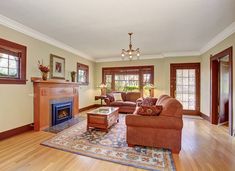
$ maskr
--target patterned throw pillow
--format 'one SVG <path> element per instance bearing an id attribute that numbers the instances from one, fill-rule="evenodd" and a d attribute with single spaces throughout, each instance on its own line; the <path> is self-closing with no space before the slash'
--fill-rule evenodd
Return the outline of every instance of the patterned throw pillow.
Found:
<path id="1" fill-rule="evenodd" d="M 123 101 L 121 94 L 122 93 L 113 93 L 114 101 Z"/>
<path id="2" fill-rule="evenodd" d="M 143 105 L 139 107 L 137 111 L 138 116 L 139 115 L 148 116 L 157 116 L 161 113 L 162 109 L 162 106 L 161 105 L 147 106 L 143 106 Z"/>
<path id="3" fill-rule="evenodd" d="M 143 99 L 142 104 L 144 106 L 152 106 L 156 104 L 157 100 L 157 98 L 149 97 L 147 97 Z"/>

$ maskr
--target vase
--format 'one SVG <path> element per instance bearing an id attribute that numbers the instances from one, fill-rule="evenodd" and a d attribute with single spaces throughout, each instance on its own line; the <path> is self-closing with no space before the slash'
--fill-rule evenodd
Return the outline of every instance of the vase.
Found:
<path id="1" fill-rule="evenodd" d="M 75 82 L 75 74 L 71 74 L 71 81 L 74 82 Z"/>
<path id="2" fill-rule="evenodd" d="M 48 74 L 48 72 L 42 72 L 42 78 L 43 80 L 47 80 Z"/>

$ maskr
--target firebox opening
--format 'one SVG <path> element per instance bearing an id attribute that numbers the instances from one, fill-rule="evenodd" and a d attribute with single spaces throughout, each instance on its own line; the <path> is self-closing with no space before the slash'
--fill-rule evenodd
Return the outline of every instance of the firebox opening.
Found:
<path id="1" fill-rule="evenodd" d="M 73 105 L 72 101 L 68 101 L 70 102 L 63 102 L 52 104 L 52 126 L 53 126 L 68 120 L 72 118 L 72 105 Z"/>

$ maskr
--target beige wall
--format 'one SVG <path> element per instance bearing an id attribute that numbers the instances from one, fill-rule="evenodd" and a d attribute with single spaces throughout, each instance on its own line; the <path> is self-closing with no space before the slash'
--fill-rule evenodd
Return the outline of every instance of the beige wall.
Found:
<path id="1" fill-rule="evenodd" d="M 201 62 L 201 112 L 209 116 L 210 111 L 209 107 L 210 103 L 210 63 L 209 59 L 211 54 L 213 55 L 231 46 L 235 46 L 235 33 L 211 49 L 207 52 L 200 56 L 179 57 L 175 57 L 159 59 L 154 59 L 135 61 L 105 62 L 99 63 L 95 63 L 85 59 L 66 51 L 43 42 L 13 30 L 0 25 L 0 37 L 23 45 L 27 46 L 27 79 L 30 80 L 31 77 L 40 76 L 40 73 L 37 68 L 37 61 L 43 59 L 44 64 L 49 64 L 49 57 L 50 53 L 58 55 L 66 58 L 66 79 L 69 79 L 69 72 L 76 69 L 76 63 L 79 62 L 89 65 L 90 72 L 90 76 L 89 80 L 90 82 L 89 86 L 84 86 L 80 87 L 79 101 L 80 108 L 90 105 L 94 103 L 94 95 L 100 94 L 99 89 L 95 87 L 98 86 L 102 79 L 102 67 L 132 66 L 147 65 L 154 65 L 154 84 L 156 85 L 155 96 L 158 96 L 162 94 L 170 94 L 170 63 Z M 18 127 L 33 122 L 33 88 L 32 83 L 28 81 L 26 85 L 6 85 L 0 84 L 0 132 Z M 233 106 L 235 106 L 235 98 L 233 101 Z M 235 90 L 232 95 L 235 96 Z M 233 60 L 233 64 L 235 64 L 235 60 Z M 235 89 L 233 83 L 233 89 Z M 235 116 L 234 118 L 234 124 L 235 122 Z M 233 75 L 235 78 L 235 73 Z M 235 130 L 235 123 L 234 128 Z"/>
<path id="2" fill-rule="evenodd" d="M 102 82 L 102 67 L 111 67 L 126 66 L 130 66 L 149 65 L 154 65 L 154 84 L 156 87 L 155 93 L 154 91 L 155 96 L 158 96 L 162 94 L 170 94 L 170 64 L 173 63 L 185 63 L 200 62 L 201 58 L 198 56 L 193 56 L 189 57 L 176 57 L 157 59 L 139 60 L 129 61 L 109 62 L 96 63 L 96 72 L 97 70 L 95 77 L 96 81 L 95 81 L 97 85 Z M 97 89 L 96 94 L 100 94 L 100 93 Z"/>
<path id="3" fill-rule="evenodd" d="M 70 79 L 69 74 L 70 71 L 75 70 L 76 72 L 76 63 L 79 62 L 89 65 L 90 75 L 89 79 L 90 83 L 88 86 L 84 86 L 80 87 L 80 92 L 79 96 L 80 100 L 79 102 L 80 108 L 93 104 L 94 104 L 94 83 L 95 63 L 87 60 L 71 53 L 43 42 L 35 39 L 13 30 L 0 25 L 0 37 L 23 45 L 27 46 L 27 79 L 29 80 L 26 85 L 6 85 L 0 84 L 0 132 L 4 131 L 25 125 L 33 122 L 33 95 L 32 97 L 33 90 L 33 86 L 30 80 L 31 77 L 40 76 L 40 72 L 37 68 L 37 61 L 43 59 L 44 64 L 49 64 L 49 56 L 51 53 L 66 58 L 65 65 L 66 73 L 66 79 Z"/>
<path id="4" fill-rule="evenodd" d="M 210 107 L 209 109 L 210 103 L 210 56 L 211 54 L 214 55 L 224 50 L 229 47 L 233 46 L 234 49 L 235 47 L 235 32 L 234 34 L 230 36 L 220 43 L 215 46 L 201 56 L 201 112 L 209 116 L 210 114 Z M 235 80 L 235 63 L 234 56 L 235 58 L 235 53 L 233 51 L 233 80 Z M 235 106 L 235 85 L 233 82 L 233 106 Z M 235 123 L 235 116 L 234 118 L 233 123 Z M 234 130 L 235 128 L 235 124 L 234 125 Z"/>

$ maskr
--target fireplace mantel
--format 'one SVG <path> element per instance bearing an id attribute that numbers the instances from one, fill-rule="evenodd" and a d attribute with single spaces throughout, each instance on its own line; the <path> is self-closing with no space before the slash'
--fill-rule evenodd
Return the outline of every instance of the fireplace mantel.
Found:
<path id="1" fill-rule="evenodd" d="M 61 101 L 65 99 L 72 99 L 73 103 L 73 106 L 72 115 L 78 114 L 79 105 L 78 93 L 79 87 L 78 83 L 69 82 L 62 80 L 50 79 L 45 81 L 39 78 L 31 78 L 32 83 L 33 81 L 34 91 L 34 131 L 38 131 L 42 130 L 51 126 L 51 101 L 55 101 L 56 100 Z"/>

